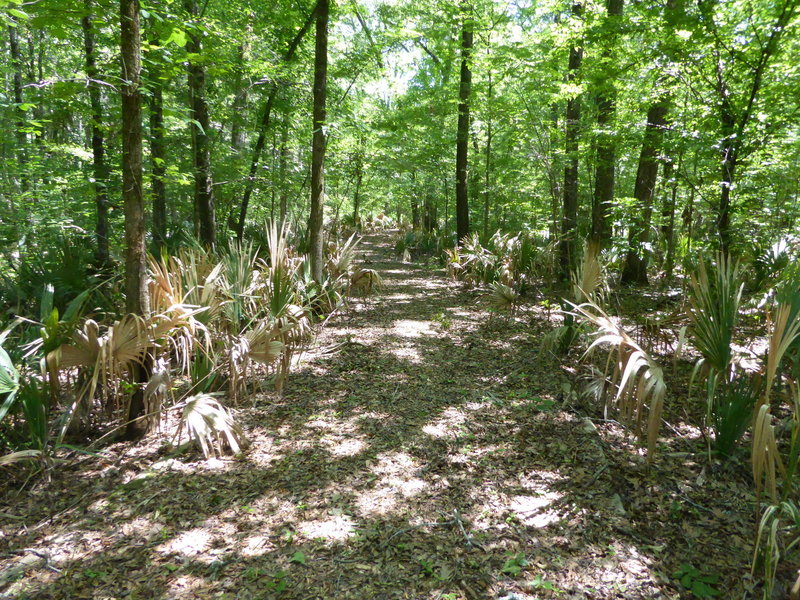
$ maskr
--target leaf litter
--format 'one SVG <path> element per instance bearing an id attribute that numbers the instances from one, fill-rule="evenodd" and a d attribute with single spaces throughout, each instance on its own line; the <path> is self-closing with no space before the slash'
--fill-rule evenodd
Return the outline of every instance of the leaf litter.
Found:
<path id="1" fill-rule="evenodd" d="M 745 597 L 754 588 L 749 578 L 755 503 L 743 464 L 708 465 L 701 453 L 684 452 L 688 436 L 679 434 L 679 397 L 668 399 L 672 429 L 662 433 L 662 451 L 649 467 L 629 431 L 602 416 L 602 408 L 572 394 L 575 373 L 538 349 L 538 341 L 552 326 L 547 317 L 531 309 L 508 317 L 488 316 L 484 292 L 448 282 L 443 272 L 396 260 L 385 235 L 366 236 L 362 259 L 379 273 L 386 287 L 381 296 L 350 300 L 347 308 L 334 316 L 291 376 L 283 396 L 258 391 L 234 409 L 252 445 L 241 458 L 203 460 L 199 454 L 170 457 L 159 437 L 134 447 L 119 444 L 106 448 L 101 456 L 60 462 L 50 478 L 17 493 L 7 484 L 0 498 L 0 598 L 95 598 L 480 599 L 587 598 L 674 599 L 718 591 L 722 597 Z"/>

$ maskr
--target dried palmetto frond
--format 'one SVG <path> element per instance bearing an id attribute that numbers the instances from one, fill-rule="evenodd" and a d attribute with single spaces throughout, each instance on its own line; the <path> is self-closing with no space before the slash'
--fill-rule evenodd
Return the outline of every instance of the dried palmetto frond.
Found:
<path id="1" fill-rule="evenodd" d="M 605 281 L 601 264 L 599 260 L 599 254 L 600 248 L 599 243 L 593 242 L 589 242 L 584 245 L 583 260 L 578 264 L 571 277 L 572 291 L 573 298 L 576 303 L 587 302 L 596 302 L 605 289 Z"/>
<path id="2" fill-rule="evenodd" d="M 353 233 L 340 247 L 335 244 L 329 250 L 329 255 L 327 263 L 327 269 L 331 279 L 337 280 L 350 274 L 355 257 L 356 248 L 360 240 L 357 236 L 357 233 Z"/>
<path id="3" fill-rule="evenodd" d="M 366 295 L 374 291 L 383 289 L 383 281 L 378 272 L 373 269 L 361 268 L 352 275 L 350 279 L 350 292 L 360 292 Z"/>
<path id="4" fill-rule="evenodd" d="M 758 409 L 753 427 L 752 464 L 753 474 L 757 492 L 759 496 L 765 488 L 773 502 L 777 501 L 778 494 L 777 489 L 777 472 L 785 473 L 785 469 L 777 447 L 776 437 L 769 405 L 763 403 Z"/>
<path id="5" fill-rule="evenodd" d="M 572 305 L 574 316 L 595 328 L 596 338 L 589 347 L 584 356 L 590 355 L 592 351 L 601 346 L 611 346 L 603 377 L 616 385 L 617 391 L 613 398 L 609 395 L 609 399 L 618 409 L 623 420 L 633 424 L 640 440 L 646 440 L 648 452 L 648 459 L 652 460 L 655 451 L 666 389 L 662 368 L 635 341 L 619 324 L 612 319 L 595 303 L 588 302 L 580 305 Z M 614 367 L 609 377 L 612 362 Z"/>
<path id="6" fill-rule="evenodd" d="M 180 437 L 185 428 L 190 439 L 199 445 L 205 458 L 209 458 L 214 454 L 222 455 L 224 450 L 223 442 L 226 442 L 233 454 L 238 454 L 250 444 L 241 427 L 236 422 L 229 410 L 224 407 L 219 401 L 209 394 L 199 394 L 189 398 L 182 413 L 179 426 L 179 433 Z"/>

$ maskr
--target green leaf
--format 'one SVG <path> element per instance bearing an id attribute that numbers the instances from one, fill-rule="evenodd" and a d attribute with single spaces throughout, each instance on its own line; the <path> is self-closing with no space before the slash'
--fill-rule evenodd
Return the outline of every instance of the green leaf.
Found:
<path id="1" fill-rule="evenodd" d="M 714 597 L 719 595 L 719 591 L 701 581 L 694 581 L 691 587 L 691 590 L 694 595 L 703 598 Z"/>
<path id="2" fill-rule="evenodd" d="M 290 559 L 290 562 L 305 565 L 306 563 L 306 555 L 302 551 L 298 551 L 294 553 Z"/>
<path id="3" fill-rule="evenodd" d="M 183 30 L 175 28 L 177 29 L 173 29 L 170 36 L 161 44 L 165 46 L 170 43 L 174 43 L 180 47 L 184 47 L 187 42 L 187 35 Z"/>

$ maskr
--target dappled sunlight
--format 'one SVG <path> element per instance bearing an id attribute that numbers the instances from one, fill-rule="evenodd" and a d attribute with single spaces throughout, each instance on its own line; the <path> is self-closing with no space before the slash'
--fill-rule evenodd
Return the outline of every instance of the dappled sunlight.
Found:
<path id="1" fill-rule="evenodd" d="M 416 460 L 408 454 L 403 452 L 392 452 L 379 455 L 376 463 L 371 465 L 371 470 L 376 478 L 373 488 L 359 494 L 356 500 L 356 504 L 361 514 L 367 516 L 384 515 L 392 511 L 398 504 L 402 500 L 408 499 L 422 492 L 429 484 L 416 475 L 420 466 Z"/>
<path id="2" fill-rule="evenodd" d="M 398 347 L 389 348 L 388 351 L 399 359 L 407 361 L 413 364 L 422 364 L 424 360 L 423 355 L 417 348 L 400 346 Z"/>
<path id="3" fill-rule="evenodd" d="M 356 525 L 352 517 L 345 515 L 334 515 L 327 519 L 306 521 L 300 523 L 298 529 L 306 538 L 314 540 L 322 540 L 328 542 L 342 542 L 355 535 L 356 531 Z"/>
<path id="4" fill-rule="evenodd" d="M 432 327 L 431 321 L 421 321 L 408 319 L 396 320 L 392 327 L 391 333 L 396 336 L 406 338 L 419 338 L 425 336 L 435 335 L 438 333 Z"/>
<path id="5" fill-rule="evenodd" d="M 156 547 L 156 551 L 164 555 L 177 554 L 188 557 L 193 557 L 204 553 L 210 549 L 212 540 L 214 536 L 209 529 L 205 527 L 196 528 L 183 532 L 173 539 Z"/>
<path id="6" fill-rule="evenodd" d="M 448 407 L 437 420 L 427 424 L 422 427 L 423 432 L 433 437 L 442 438 L 456 435 L 459 431 L 460 426 L 465 422 L 466 417 L 462 411 L 454 407 Z"/>
<path id="7" fill-rule="evenodd" d="M 509 508 L 521 523 L 525 525 L 537 528 L 542 528 L 558 521 L 561 518 L 557 510 L 547 510 L 552 504 L 564 496 L 560 493 L 542 490 L 535 495 L 514 496 L 510 499 Z"/>

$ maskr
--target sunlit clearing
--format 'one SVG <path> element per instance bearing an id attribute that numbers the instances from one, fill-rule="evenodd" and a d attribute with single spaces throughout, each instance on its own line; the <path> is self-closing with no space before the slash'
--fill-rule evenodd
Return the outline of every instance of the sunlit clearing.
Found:
<path id="1" fill-rule="evenodd" d="M 325 520 L 320 520 L 308 521 L 300 524 L 299 529 L 304 536 L 310 539 L 323 539 L 327 541 L 340 542 L 352 537 L 355 533 L 355 524 L 350 516 L 344 515 L 338 515 Z"/>

